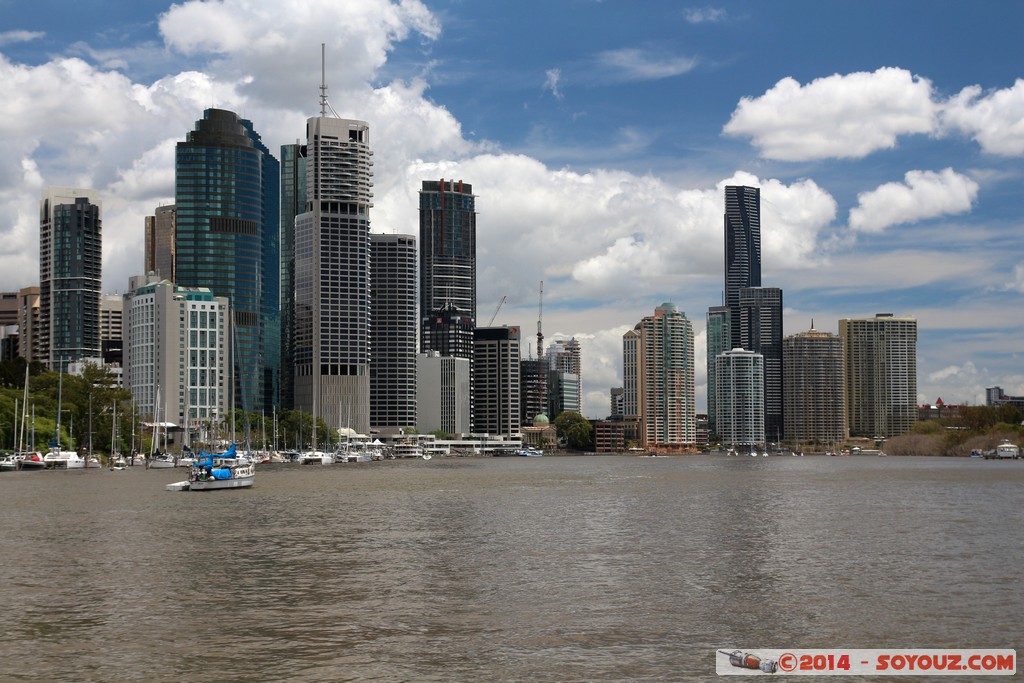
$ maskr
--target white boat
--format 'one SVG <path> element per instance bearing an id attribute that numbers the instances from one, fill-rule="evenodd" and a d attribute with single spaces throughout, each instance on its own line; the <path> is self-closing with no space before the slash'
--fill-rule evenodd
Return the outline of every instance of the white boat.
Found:
<path id="1" fill-rule="evenodd" d="M 538 457 L 543 456 L 543 450 L 527 447 L 519 451 L 517 455 L 524 457 Z"/>
<path id="2" fill-rule="evenodd" d="M 171 454 L 165 453 L 155 453 L 147 459 L 147 468 L 171 468 L 175 467 L 175 459 Z"/>
<path id="3" fill-rule="evenodd" d="M 1008 440 L 1004 439 L 996 448 L 996 457 L 999 459 L 1017 459 L 1019 456 L 1019 447 Z"/>
<path id="4" fill-rule="evenodd" d="M 79 455 L 76 451 L 67 451 L 55 449 L 43 456 L 44 466 L 49 469 L 84 469 L 86 466 L 86 460 Z"/>
<path id="5" fill-rule="evenodd" d="M 18 461 L 14 455 L 7 455 L 0 458 L 0 471 L 12 471 L 17 469 Z"/>
<path id="6" fill-rule="evenodd" d="M 29 453 L 19 454 L 14 457 L 18 460 L 18 469 L 23 470 L 40 470 L 45 468 L 46 466 L 43 456 L 38 453 L 30 452 Z"/>
<path id="7" fill-rule="evenodd" d="M 175 491 L 182 490 L 199 491 L 250 487 L 254 484 L 255 464 L 247 460 L 241 461 L 237 456 L 236 446 L 232 444 L 224 454 L 212 454 L 200 453 L 195 464 L 191 469 L 188 482 L 177 482 L 164 486 L 168 490 Z M 188 483 L 187 489 L 182 485 Z"/>
<path id="8" fill-rule="evenodd" d="M 335 457 L 333 454 L 315 450 L 312 450 L 299 453 L 298 463 L 303 464 L 330 465 L 335 463 Z"/>

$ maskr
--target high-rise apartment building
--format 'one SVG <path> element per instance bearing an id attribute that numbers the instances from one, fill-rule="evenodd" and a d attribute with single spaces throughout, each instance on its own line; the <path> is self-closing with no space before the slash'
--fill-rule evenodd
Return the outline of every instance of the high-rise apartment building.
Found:
<path id="1" fill-rule="evenodd" d="M 19 339 L 18 350 L 19 356 L 29 362 L 36 360 L 42 360 L 42 353 L 40 339 L 40 289 L 37 285 L 20 289 L 18 293 L 18 317 Z"/>
<path id="2" fill-rule="evenodd" d="M 40 322 L 39 337 L 42 359 L 50 369 L 65 368 L 68 362 L 100 356 L 100 338 L 99 307 L 102 279 L 102 204 L 94 190 L 50 187 L 43 191 L 40 207 Z"/>
<path id="3" fill-rule="evenodd" d="M 295 407 L 294 384 L 294 345 L 295 327 L 294 323 L 295 301 L 295 217 L 306 211 L 307 191 L 307 147 L 303 144 L 296 143 L 281 146 L 281 199 L 280 250 L 281 364 L 280 396 L 282 408 L 291 409 Z"/>
<path id="4" fill-rule="evenodd" d="M 415 428 L 417 423 L 417 314 L 417 253 L 415 236 L 399 234 L 370 234 L 371 260 L 371 308 L 370 423 L 372 429 L 395 433 L 408 428 Z"/>
<path id="5" fill-rule="evenodd" d="M 520 376 L 520 329 L 516 327 L 476 327 L 473 366 L 473 432 L 480 434 L 510 436 L 520 434 L 520 397 L 521 393 Z"/>
<path id="6" fill-rule="evenodd" d="M 640 334 L 636 344 L 632 344 L 633 338 L 624 338 L 624 354 L 635 354 L 636 379 L 626 378 L 626 394 L 635 393 L 638 405 L 643 445 L 649 448 L 674 452 L 686 451 L 694 448 L 696 443 L 696 425 L 693 332 L 691 321 L 671 303 L 664 303 L 655 309 L 654 315 L 643 318 L 635 329 Z M 634 361 L 630 358 L 624 358 L 624 365 Z"/>
<path id="7" fill-rule="evenodd" d="M 874 437 L 892 437 L 908 432 L 917 420 L 917 366 L 916 362 L 917 320 L 911 317 L 896 317 L 889 313 L 879 313 L 873 318 L 839 319 L 839 335 L 843 344 L 847 424 L 851 436 Z"/>
<path id="8" fill-rule="evenodd" d="M 769 287 L 748 287 L 739 289 L 738 309 L 739 313 L 738 326 L 740 330 L 740 348 L 761 353 L 764 365 L 764 403 L 765 415 L 764 424 L 767 440 L 778 443 L 784 436 L 784 420 L 783 355 L 782 351 L 783 329 L 783 297 L 781 289 Z"/>
<path id="9" fill-rule="evenodd" d="M 125 297 L 126 336 L 125 343 L 125 382 L 140 413 L 152 419 L 194 428 L 199 425 L 212 429 L 218 423 L 225 428 L 233 403 L 232 395 L 230 303 L 226 297 L 216 297 L 209 288 L 178 287 L 166 280 L 138 286 Z"/>
<path id="10" fill-rule="evenodd" d="M 145 273 L 153 273 L 156 277 L 176 282 L 175 258 L 176 220 L 176 208 L 173 204 L 157 207 L 154 215 L 145 217 Z"/>
<path id="11" fill-rule="evenodd" d="M 746 186 L 725 186 L 725 214 L 724 219 L 725 235 L 725 304 L 732 312 L 731 342 L 729 348 L 743 348 L 738 324 L 740 289 L 761 286 L 760 189 Z"/>
<path id="12" fill-rule="evenodd" d="M 190 288 L 207 287 L 217 296 L 230 299 L 235 350 L 235 407 L 253 411 L 269 411 L 274 405 L 277 388 L 279 333 L 279 293 L 277 273 L 279 165 L 248 122 L 229 110 L 207 109 L 184 140 L 176 145 L 175 262 L 177 284 Z M 266 270 L 272 261 L 272 273 Z"/>
<path id="13" fill-rule="evenodd" d="M 784 394 L 786 438 L 795 448 L 810 445 L 826 446 L 830 451 L 846 437 L 844 401 L 843 355 L 841 341 L 838 336 L 813 329 L 786 337 L 783 341 Z"/>
<path id="14" fill-rule="evenodd" d="M 721 443 L 734 448 L 751 448 L 762 447 L 765 443 L 764 417 L 763 358 L 759 353 L 738 348 L 719 354 L 716 358 L 716 410 L 718 422 L 718 435 Z"/>
<path id="15" fill-rule="evenodd" d="M 327 117 L 326 95 L 322 98 L 321 115 L 307 119 L 307 198 L 305 212 L 295 217 L 295 334 L 294 339 L 295 407 L 319 415 L 333 428 L 349 427 L 362 434 L 370 431 L 370 209 L 372 205 L 372 156 L 369 127 L 364 121 Z"/>
<path id="16" fill-rule="evenodd" d="M 708 309 L 706 324 L 706 362 L 707 384 L 707 404 L 709 428 L 712 432 L 716 432 L 716 403 L 715 399 L 716 371 L 716 359 L 718 355 L 732 349 L 731 324 L 731 318 L 730 309 L 726 306 L 715 306 Z"/>

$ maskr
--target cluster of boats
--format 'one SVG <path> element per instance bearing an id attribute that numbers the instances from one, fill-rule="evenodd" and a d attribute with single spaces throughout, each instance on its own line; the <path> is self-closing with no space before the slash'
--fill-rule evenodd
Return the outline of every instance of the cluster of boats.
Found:
<path id="1" fill-rule="evenodd" d="M 34 452 L 19 453 L 0 457 L 0 471 L 56 469 L 75 469 L 98 468 L 102 466 L 98 458 L 91 456 L 84 457 L 76 451 L 55 450 L 45 454 Z"/>

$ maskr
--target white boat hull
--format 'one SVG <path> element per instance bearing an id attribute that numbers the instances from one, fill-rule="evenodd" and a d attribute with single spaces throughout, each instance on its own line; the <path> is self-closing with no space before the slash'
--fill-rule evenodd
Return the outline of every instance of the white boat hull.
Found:
<path id="1" fill-rule="evenodd" d="M 254 482 L 254 475 L 246 476 L 222 480 L 214 479 L 209 479 L 202 481 L 195 481 L 189 482 L 189 490 L 198 491 L 251 487 Z"/>

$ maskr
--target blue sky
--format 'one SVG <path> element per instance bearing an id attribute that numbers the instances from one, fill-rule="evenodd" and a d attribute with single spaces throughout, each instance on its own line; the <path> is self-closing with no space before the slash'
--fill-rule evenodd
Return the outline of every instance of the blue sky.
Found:
<path id="1" fill-rule="evenodd" d="M 508 299 L 495 321 L 536 329 L 539 282 L 544 281 L 544 333 L 549 340 L 574 334 L 583 344 L 586 415 L 607 414 L 607 388 L 621 384 L 621 335 L 663 301 L 672 301 L 695 322 L 699 408 L 704 406 L 704 321 L 707 307 L 719 303 L 722 286 L 722 187 L 738 183 L 762 186 L 763 283 L 784 288 L 786 335 L 814 327 L 835 333 L 838 319 L 890 312 L 919 318 L 919 401 L 982 402 L 987 385 L 1024 395 L 1024 269 L 1019 195 L 1024 174 L 1024 78 L 1019 37 L 1024 5 L 1012 1 L 979 6 L 960 2 L 771 2 L 715 3 L 595 1 L 501 2 L 362 1 L 79 2 L 0 0 L 0 214 L 0 288 L 10 290 L 38 282 L 37 202 L 44 185 L 95 187 L 104 199 L 104 290 L 119 293 L 142 267 L 142 218 L 173 198 L 173 147 L 208 106 L 230 108 L 250 118 L 271 150 L 303 137 L 305 118 L 317 112 L 321 42 L 325 43 L 331 102 L 341 115 L 368 121 L 375 154 L 375 232 L 416 232 L 416 190 L 423 179 L 460 178 L 473 184 L 479 211 L 479 318 L 486 324 L 502 296 Z"/>

